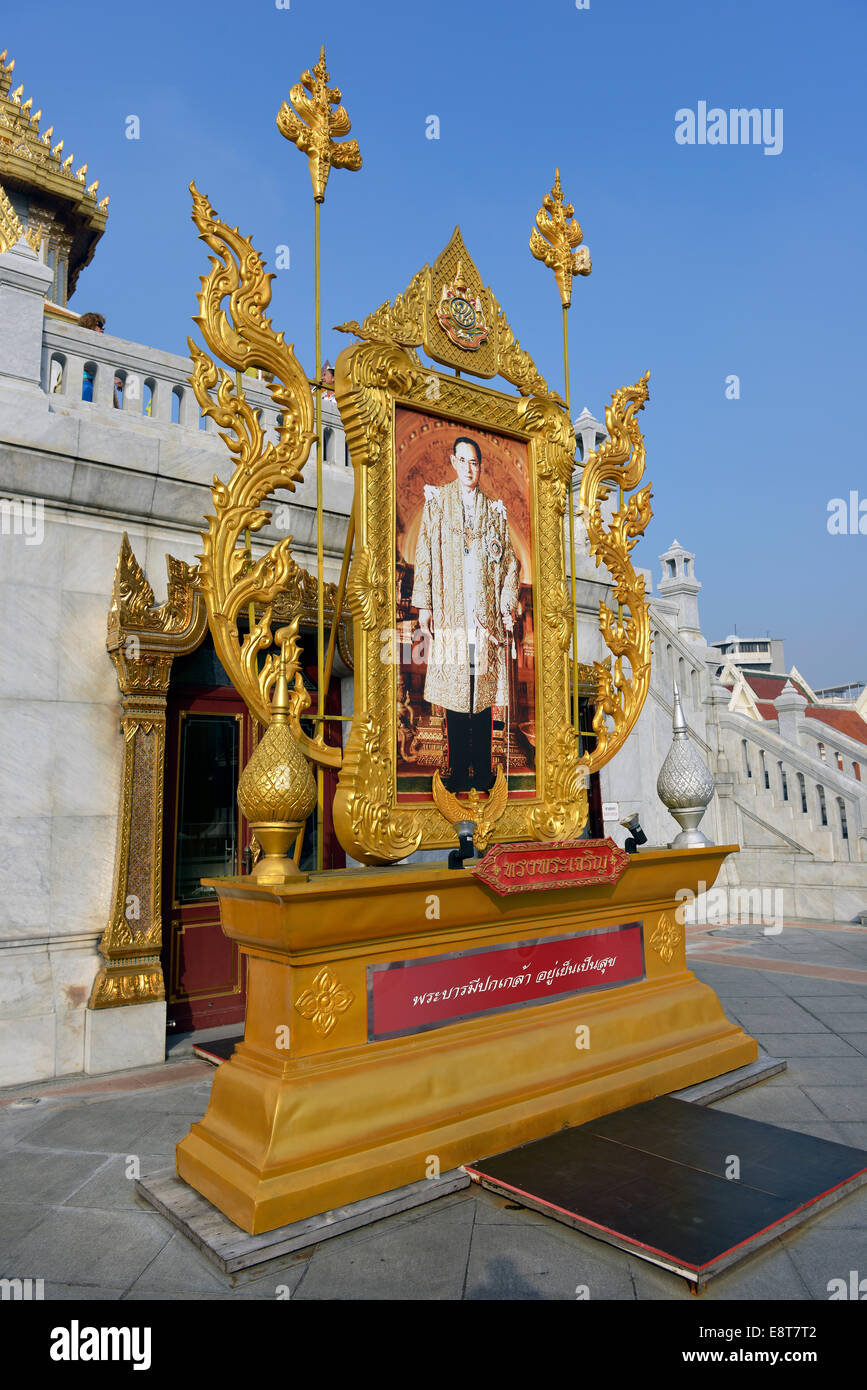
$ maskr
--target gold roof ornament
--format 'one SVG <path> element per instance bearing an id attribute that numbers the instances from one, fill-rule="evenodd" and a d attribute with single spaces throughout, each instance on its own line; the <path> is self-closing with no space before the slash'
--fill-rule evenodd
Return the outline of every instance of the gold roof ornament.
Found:
<path id="1" fill-rule="evenodd" d="M 4 253 L 12 249 L 21 239 L 24 234 L 24 229 L 1 184 L 0 186 L 0 253 Z"/>
<path id="2" fill-rule="evenodd" d="M 95 183 L 86 184 L 87 164 L 73 172 L 73 155 L 62 160 L 63 140 L 51 145 L 55 127 L 50 126 L 40 135 L 41 108 L 33 112 L 33 97 L 22 102 L 23 84 L 11 90 L 14 59 L 7 61 L 7 49 L 0 52 L 0 180 L 8 190 L 32 196 L 37 190 L 39 207 L 53 215 L 58 228 L 71 236 L 68 269 L 68 294 L 73 293 L 80 272 L 91 260 L 97 243 L 105 228 L 107 215 L 106 201 L 97 204 Z"/>
<path id="3" fill-rule="evenodd" d="M 336 138 L 347 135 L 351 128 L 350 117 L 341 102 L 341 89 L 328 87 L 329 75 L 325 65 L 325 49 L 323 44 L 316 66 L 302 73 L 300 81 L 290 88 L 289 101 L 282 104 L 276 120 L 280 133 L 308 156 L 314 200 L 323 203 L 331 166 L 356 171 L 362 167 L 362 158 L 357 140 L 339 142 Z"/>

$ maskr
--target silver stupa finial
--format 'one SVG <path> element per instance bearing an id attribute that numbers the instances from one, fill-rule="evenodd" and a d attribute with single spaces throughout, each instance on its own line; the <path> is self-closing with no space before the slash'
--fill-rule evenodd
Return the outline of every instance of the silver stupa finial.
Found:
<path id="1" fill-rule="evenodd" d="M 703 847 L 713 843 L 697 828 L 715 791 L 713 778 L 706 764 L 689 739 L 677 684 L 674 682 L 673 716 L 672 721 L 673 741 L 658 775 L 657 790 L 660 799 L 681 827 L 681 831 L 671 843 L 671 848 Z"/>

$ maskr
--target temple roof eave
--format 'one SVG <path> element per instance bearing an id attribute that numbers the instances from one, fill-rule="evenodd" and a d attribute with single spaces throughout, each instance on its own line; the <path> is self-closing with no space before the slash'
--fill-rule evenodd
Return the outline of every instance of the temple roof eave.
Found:
<path id="1" fill-rule="evenodd" d="M 59 216 L 71 238 L 68 281 L 69 293 L 73 291 L 80 271 L 91 261 L 96 245 L 106 227 L 108 199 L 98 200 L 98 180 L 89 180 L 86 161 L 74 170 L 71 154 L 64 154 L 63 140 L 55 141 L 53 126 L 41 133 L 41 111 L 34 112 L 32 99 L 23 100 L 23 84 L 12 91 L 14 60 L 7 61 L 6 49 L 0 55 L 0 184 L 11 190 L 36 195 L 47 211 Z"/>

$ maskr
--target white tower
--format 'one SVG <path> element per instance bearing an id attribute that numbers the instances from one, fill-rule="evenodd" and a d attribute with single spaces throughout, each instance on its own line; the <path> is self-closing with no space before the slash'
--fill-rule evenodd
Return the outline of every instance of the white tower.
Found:
<path id="1" fill-rule="evenodd" d="M 700 627 L 697 596 L 702 586 L 695 576 L 695 556 L 683 548 L 676 539 L 660 558 L 662 565 L 662 577 L 658 587 L 659 596 L 674 600 L 677 605 L 678 617 L 678 629 L 681 636 L 688 641 L 705 643 Z"/>

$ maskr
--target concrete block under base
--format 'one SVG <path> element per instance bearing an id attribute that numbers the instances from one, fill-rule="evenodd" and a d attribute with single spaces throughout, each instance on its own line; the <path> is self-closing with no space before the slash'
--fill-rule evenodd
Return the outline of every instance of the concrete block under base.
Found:
<path id="1" fill-rule="evenodd" d="M 386 1193 L 359 1201 L 256 1235 L 248 1235 L 178 1176 L 172 1168 L 135 1181 L 136 1191 L 185 1235 L 226 1275 L 284 1257 L 298 1250 L 429 1202 L 470 1186 L 470 1177 L 461 1170 L 453 1170 L 434 1179 L 423 1179 Z"/>
<path id="2" fill-rule="evenodd" d="M 97 1074 L 161 1063 L 165 1061 L 165 1036 L 166 1005 L 164 1000 L 153 1002 L 86 1011 L 84 1058 L 85 1074 Z"/>

